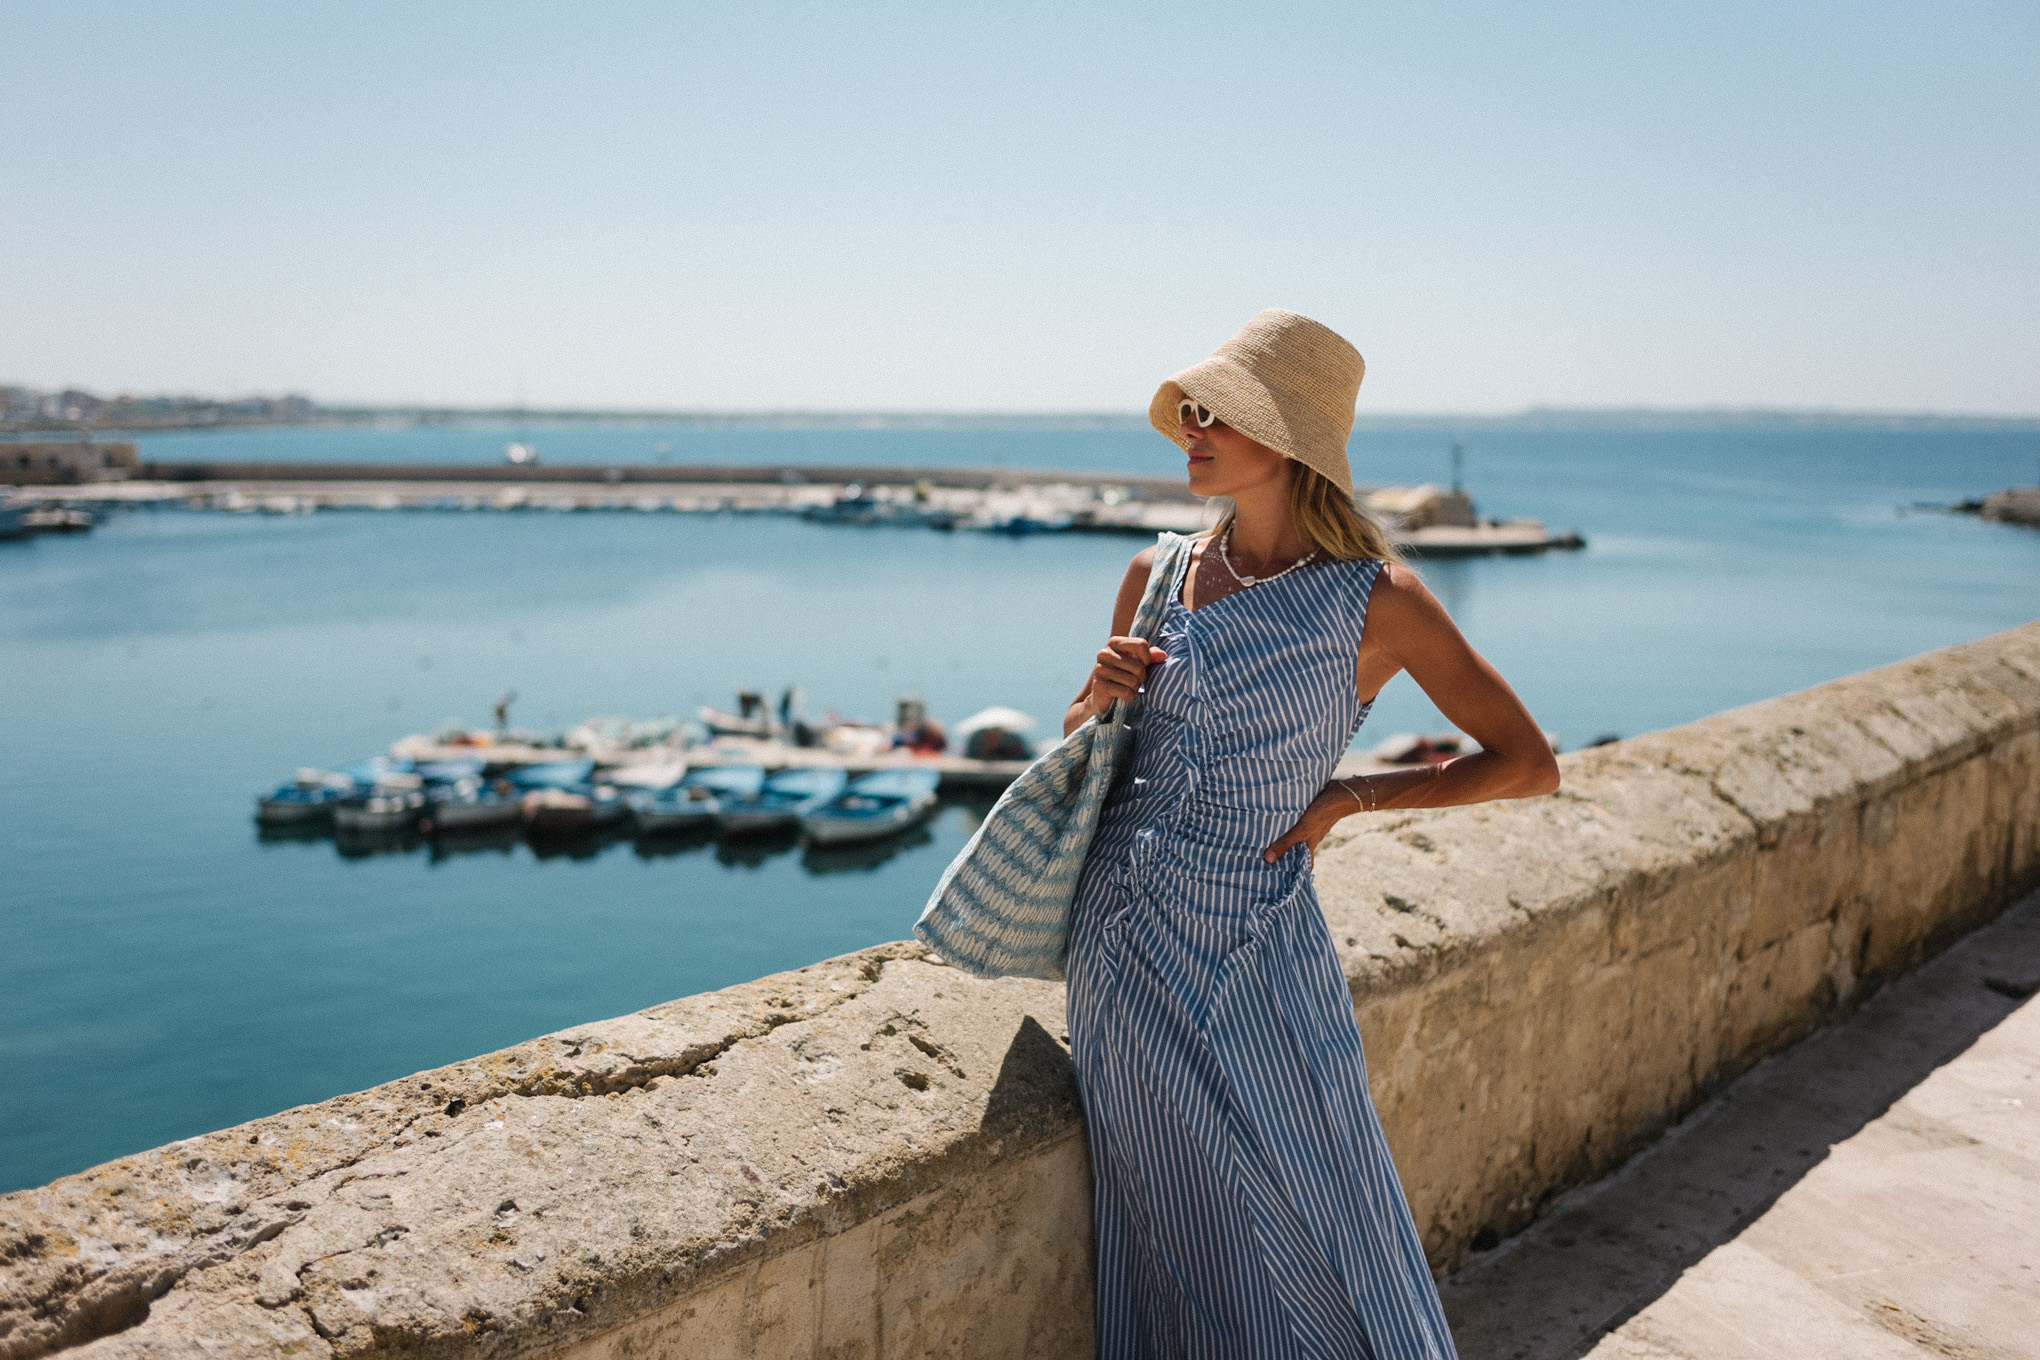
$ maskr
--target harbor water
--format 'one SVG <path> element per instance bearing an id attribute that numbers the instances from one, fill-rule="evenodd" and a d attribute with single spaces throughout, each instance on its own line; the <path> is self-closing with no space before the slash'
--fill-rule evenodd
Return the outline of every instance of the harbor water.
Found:
<path id="1" fill-rule="evenodd" d="M 779 518 L 620 513 L 359 512 L 280 516 L 159 509 L 112 514 L 92 534 L 0 544 L 0 672 L 11 737 L 0 771 L 0 845 L 0 1190 L 552 1031 L 903 935 L 978 811 L 958 802 L 904 841 L 826 856 L 789 842 L 636 846 L 626 839 L 543 856 L 518 840 L 350 857 L 326 839 L 265 839 L 251 822 L 252 796 L 300 766 L 348 763 L 451 718 L 484 725 L 497 693 L 516 690 L 512 722 L 545 732 L 593 715 L 685 716 L 741 687 L 802 687 L 809 711 L 886 719 L 897 694 L 917 691 L 946 722 L 999 702 L 1055 723 L 1103 637 L 1114 586 L 1137 544 L 1123 539 L 838 528 Z M 1585 552 L 1425 564 L 1429 585 L 1565 746 L 1666 726 L 2031 620 L 2040 604 L 2040 533 L 1912 508 L 2030 480 L 2040 434 L 1808 427 L 1775 431 L 1469 431 L 1465 475 L 1483 514 L 1533 516 L 1586 535 Z M 1171 445 L 1133 425 L 1027 423 L 858 428 L 682 425 L 268 429 L 139 437 L 144 460 L 491 462 L 519 434 L 550 463 L 765 462 L 1055 467 L 1151 474 L 1180 467 Z M 1371 484 L 1448 479 L 1449 431 L 1366 431 L 1353 440 L 1356 475 Z M 1404 679 L 1386 690 L 1360 741 L 1451 725 Z"/>

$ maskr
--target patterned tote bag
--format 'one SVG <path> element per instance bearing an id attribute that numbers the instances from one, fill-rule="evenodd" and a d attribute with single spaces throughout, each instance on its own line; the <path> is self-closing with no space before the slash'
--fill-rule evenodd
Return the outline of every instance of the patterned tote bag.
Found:
<path id="1" fill-rule="evenodd" d="M 944 873 L 915 926 L 915 936 L 949 962 L 979 977 L 1017 976 L 1056 980 L 1062 979 L 1073 900 L 1099 815 L 1118 769 L 1128 757 L 1139 710 L 1138 702 L 1112 704 L 1100 718 L 1089 720 L 1030 765 L 1003 793 L 974 835 Z M 1190 539 L 1167 532 L 1159 536 L 1149 580 L 1128 635 L 1153 639 L 1165 611 L 1178 564 L 1190 545 Z"/>

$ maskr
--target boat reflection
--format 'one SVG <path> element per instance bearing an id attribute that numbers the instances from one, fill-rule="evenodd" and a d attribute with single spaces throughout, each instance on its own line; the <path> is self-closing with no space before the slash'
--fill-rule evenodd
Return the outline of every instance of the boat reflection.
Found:
<path id="1" fill-rule="evenodd" d="M 411 853 L 425 844 L 425 838 L 414 825 L 396 827 L 350 830 L 336 827 L 331 834 L 336 848 L 342 858 L 353 860 Z"/>
<path id="2" fill-rule="evenodd" d="M 639 834 L 632 839 L 632 852 L 639 858 L 648 860 L 672 858 L 702 851 L 716 843 L 717 834 L 713 821 L 708 821 L 698 826 L 665 832 Z"/>
<path id="3" fill-rule="evenodd" d="M 801 856 L 802 867 L 809 873 L 818 876 L 843 873 L 871 871 L 904 853 L 931 844 L 935 838 L 927 823 L 922 821 L 905 832 L 882 840 L 834 845 L 806 845 Z"/>
<path id="4" fill-rule="evenodd" d="M 490 853 L 511 856 L 525 839 L 521 828 L 514 824 L 457 832 L 442 832 L 431 837 L 427 844 L 428 859 L 435 863 L 463 856 Z"/>
<path id="5" fill-rule="evenodd" d="M 629 838 L 627 825 L 610 824 L 556 831 L 548 831 L 527 825 L 523 831 L 522 840 L 536 859 L 543 861 L 563 858 L 577 861 L 594 859 L 612 846 Z"/>
<path id="6" fill-rule="evenodd" d="M 717 863 L 731 867 L 756 868 L 773 858 L 797 849 L 802 841 L 799 826 L 795 825 L 738 837 L 724 837 L 716 842 L 714 857 Z"/>

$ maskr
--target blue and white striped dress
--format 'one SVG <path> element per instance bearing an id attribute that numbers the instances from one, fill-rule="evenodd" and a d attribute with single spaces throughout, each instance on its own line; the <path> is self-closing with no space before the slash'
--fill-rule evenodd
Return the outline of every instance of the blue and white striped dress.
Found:
<path id="1" fill-rule="evenodd" d="M 1134 758 L 1107 802 L 1076 899 L 1068 959 L 1069 1026 L 1095 1176 L 1099 1351 L 1102 1360 L 1439 1360 L 1456 1352 L 1370 1097 L 1350 994 L 1316 898 L 1306 849 L 1299 845 L 1272 866 L 1260 857 L 1323 788 L 1367 713 L 1355 693 L 1355 665 L 1369 593 L 1380 563 L 1322 561 L 1191 611 L 1180 603 L 1180 577 L 1157 641 L 1169 659 L 1150 671 Z"/>

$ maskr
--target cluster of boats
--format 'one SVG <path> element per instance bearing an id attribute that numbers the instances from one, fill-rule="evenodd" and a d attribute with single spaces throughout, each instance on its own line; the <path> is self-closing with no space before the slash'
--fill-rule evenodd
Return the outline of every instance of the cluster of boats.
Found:
<path id="1" fill-rule="evenodd" d="M 425 761 L 382 756 L 337 770 L 301 769 L 294 779 L 257 798 L 256 818 L 264 827 L 306 826 L 329 821 L 336 832 L 351 834 L 405 832 L 452 835 L 516 826 L 538 835 L 569 836 L 627 825 L 644 836 L 710 832 L 729 838 L 797 830 L 816 846 L 876 841 L 908 831 L 935 809 L 938 772 L 918 767 L 887 768 L 853 777 L 838 767 L 791 768 L 769 774 L 760 766 L 735 765 L 689 768 L 682 762 L 620 766 L 600 771 L 587 758 L 526 765 L 491 775 L 481 757 Z"/>

